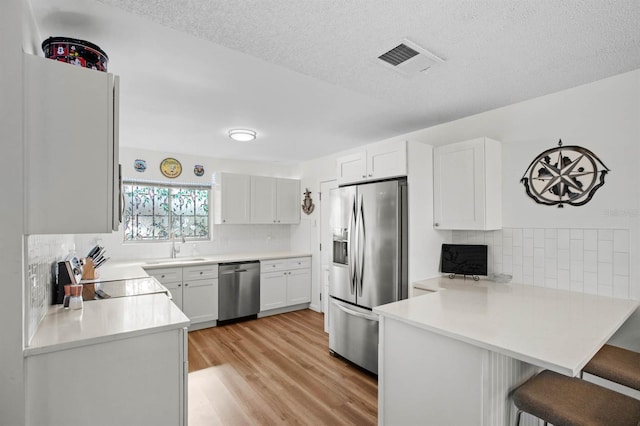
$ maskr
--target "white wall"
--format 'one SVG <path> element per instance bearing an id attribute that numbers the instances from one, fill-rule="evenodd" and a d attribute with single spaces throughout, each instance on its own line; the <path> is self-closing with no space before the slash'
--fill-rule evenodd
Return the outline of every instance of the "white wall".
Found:
<path id="1" fill-rule="evenodd" d="M 3 177 L 0 181 L 0 185 L 3 201 L 0 205 L 0 232 L 1 238 L 0 264 L 3 280 L 2 290 L 4 302 L 0 314 L 0 423 L 10 425 L 21 425 L 25 422 L 23 348 L 23 333 L 24 325 L 23 308 L 24 304 L 23 267 L 23 197 L 22 193 L 23 177 L 22 94 L 22 34 L 23 4 L 21 0 L 7 0 L 2 2 L 2 13 L 0 13 L 0 38 L 3 42 L 3 53 L 0 58 L 0 122 L 3 157 Z"/>

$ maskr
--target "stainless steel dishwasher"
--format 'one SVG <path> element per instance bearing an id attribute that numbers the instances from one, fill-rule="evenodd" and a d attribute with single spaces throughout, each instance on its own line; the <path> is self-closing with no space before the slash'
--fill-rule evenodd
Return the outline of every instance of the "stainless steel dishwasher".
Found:
<path id="1" fill-rule="evenodd" d="M 227 263 L 219 264 L 218 303 L 218 311 L 219 317 L 218 321 L 223 321 L 257 315 L 260 307 L 260 266 L 259 261 L 251 261 L 247 262 Z"/>

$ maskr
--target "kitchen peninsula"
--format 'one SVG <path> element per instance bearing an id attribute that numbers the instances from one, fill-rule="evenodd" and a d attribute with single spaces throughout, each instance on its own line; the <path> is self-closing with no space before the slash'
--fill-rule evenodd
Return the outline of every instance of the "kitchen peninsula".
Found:
<path id="1" fill-rule="evenodd" d="M 588 361 L 638 307 L 638 301 L 620 299 L 524 285 L 512 285 L 441 277 L 414 283 L 414 287 L 433 292 L 428 294 L 374 308 L 380 316 L 379 377 L 379 424 L 420 424 L 427 416 L 432 424 L 445 425 L 469 424 L 498 426 L 512 424 L 515 413 L 509 398 L 510 391 L 541 369 L 549 369 L 570 376 L 576 376 Z"/>

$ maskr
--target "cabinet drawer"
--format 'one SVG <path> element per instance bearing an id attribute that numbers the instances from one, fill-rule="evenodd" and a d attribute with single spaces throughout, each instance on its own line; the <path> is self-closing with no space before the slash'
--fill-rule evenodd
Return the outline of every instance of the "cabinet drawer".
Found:
<path id="1" fill-rule="evenodd" d="M 212 265 L 197 266 L 185 267 L 183 269 L 183 280 L 188 281 L 204 279 L 217 278 L 218 276 L 218 267 L 217 263 Z"/>
<path id="2" fill-rule="evenodd" d="M 260 261 L 261 267 L 261 273 L 280 271 L 287 269 L 286 259 L 278 259 L 274 260 Z"/>
<path id="3" fill-rule="evenodd" d="M 162 284 L 180 282 L 182 282 L 183 274 L 182 268 L 164 268 L 160 269 L 155 269 L 147 270 L 148 274 L 154 277 Z"/>
<path id="4" fill-rule="evenodd" d="M 286 268 L 290 270 L 299 269 L 306 269 L 311 268 L 311 258 L 309 257 L 302 257 L 300 258 L 295 258 L 287 259 L 286 266 Z"/>

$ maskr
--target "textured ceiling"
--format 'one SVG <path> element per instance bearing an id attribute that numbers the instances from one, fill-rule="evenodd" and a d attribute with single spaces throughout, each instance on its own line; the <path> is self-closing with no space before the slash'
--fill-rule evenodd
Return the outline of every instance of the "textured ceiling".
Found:
<path id="1" fill-rule="evenodd" d="M 640 1 L 636 0 L 420 0 L 383 1 L 375 0 L 264 0 L 240 1 L 169 0 L 32 0 L 35 15 L 42 34 L 84 37 L 102 46 L 113 60 L 111 70 L 122 75 L 122 145 L 168 150 L 179 151 L 227 157 L 291 161 L 305 160 L 583 84 L 640 67 Z M 406 37 L 446 60 L 424 73 L 408 78 L 382 65 L 376 58 Z M 256 128 L 261 138 L 252 145 L 231 145 L 223 133 L 236 124 Z"/>

